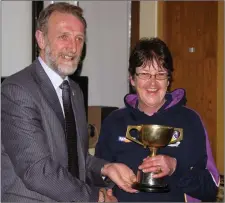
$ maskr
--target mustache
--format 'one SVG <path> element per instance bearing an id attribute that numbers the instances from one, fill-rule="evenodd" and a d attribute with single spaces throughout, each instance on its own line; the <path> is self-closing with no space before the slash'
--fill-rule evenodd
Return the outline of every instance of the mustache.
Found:
<path id="1" fill-rule="evenodd" d="M 74 60 L 77 60 L 81 57 L 77 54 L 72 52 L 62 52 L 58 54 L 60 55 L 59 56 L 65 57 L 66 56 L 71 57 L 73 61 Z"/>

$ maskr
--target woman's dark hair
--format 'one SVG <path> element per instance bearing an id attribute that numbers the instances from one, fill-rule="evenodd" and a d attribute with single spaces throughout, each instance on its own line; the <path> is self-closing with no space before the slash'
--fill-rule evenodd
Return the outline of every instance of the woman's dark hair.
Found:
<path id="1" fill-rule="evenodd" d="M 172 57 L 168 47 L 167 46 L 163 41 L 156 37 L 152 38 L 143 38 L 139 40 L 132 51 L 130 55 L 129 62 L 129 73 L 132 77 L 135 75 L 137 67 L 144 66 L 148 63 L 153 64 L 154 60 L 156 62 L 158 66 L 167 70 L 169 78 L 170 82 L 172 78 L 173 64 Z"/>

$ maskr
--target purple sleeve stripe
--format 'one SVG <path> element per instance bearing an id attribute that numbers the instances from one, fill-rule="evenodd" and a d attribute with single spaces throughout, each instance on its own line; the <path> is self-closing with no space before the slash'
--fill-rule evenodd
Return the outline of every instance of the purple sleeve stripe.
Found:
<path id="1" fill-rule="evenodd" d="M 201 202 L 201 200 L 194 198 L 186 194 L 184 194 L 185 200 L 185 202 Z"/>
<path id="2" fill-rule="evenodd" d="M 207 161 L 207 165 L 206 167 L 213 176 L 215 181 L 216 181 L 216 185 L 218 185 L 220 180 L 219 175 L 219 173 L 216 167 L 216 165 L 214 159 L 212 155 L 211 147 L 210 147 L 208 135 L 206 131 L 206 129 L 204 125 L 200 115 L 195 111 L 193 109 L 187 108 L 195 112 L 199 117 L 201 121 L 204 128 L 204 130 L 206 138 L 206 142 L 207 156 L 208 157 Z"/>
<path id="3" fill-rule="evenodd" d="M 218 187 L 220 183 L 220 178 L 219 173 L 216 167 L 216 165 L 214 159 L 212 155 L 211 146 L 210 148 L 209 140 L 207 132 L 200 115 L 195 111 L 194 110 L 187 107 L 184 107 L 191 110 L 196 113 L 199 117 L 204 128 L 204 130 L 206 138 L 206 144 L 207 154 L 208 160 L 207 158 L 207 163 L 206 167 L 212 176 L 213 181 L 214 181 L 217 186 Z M 201 202 L 201 201 L 190 196 L 185 194 L 186 198 L 185 198 L 187 202 Z"/>

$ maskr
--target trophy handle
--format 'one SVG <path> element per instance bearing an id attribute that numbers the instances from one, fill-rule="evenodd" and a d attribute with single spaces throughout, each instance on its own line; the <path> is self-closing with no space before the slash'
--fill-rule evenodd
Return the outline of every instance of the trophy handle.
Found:
<path id="1" fill-rule="evenodd" d="M 177 131 L 180 133 L 179 137 L 174 139 L 173 136 L 169 144 L 173 144 L 177 142 L 181 142 L 179 141 L 183 140 L 183 129 L 181 128 L 174 128 L 174 132 Z"/>
<path id="2" fill-rule="evenodd" d="M 139 144 L 144 146 L 143 143 L 142 143 L 135 138 L 130 135 L 130 130 L 135 129 L 136 129 L 139 133 L 142 128 L 142 125 L 135 126 L 129 125 L 127 128 L 126 134 L 126 138 Z"/>

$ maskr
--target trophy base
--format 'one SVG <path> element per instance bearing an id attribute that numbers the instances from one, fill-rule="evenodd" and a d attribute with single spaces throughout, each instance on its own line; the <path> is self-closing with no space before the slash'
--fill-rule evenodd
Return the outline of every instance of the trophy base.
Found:
<path id="1" fill-rule="evenodd" d="M 145 184 L 135 183 L 132 186 L 132 188 L 142 192 L 160 193 L 165 193 L 170 191 L 168 185 L 163 186 L 159 187 L 161 186 L 154 186 Z"/>

